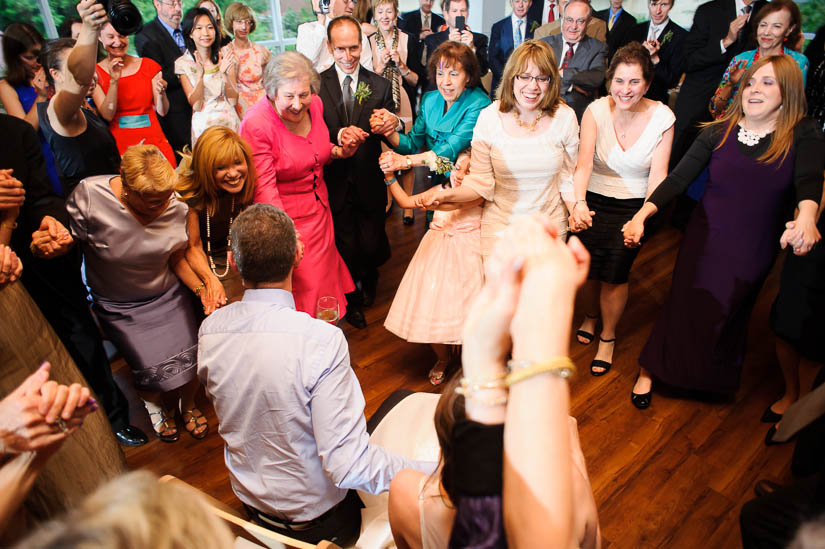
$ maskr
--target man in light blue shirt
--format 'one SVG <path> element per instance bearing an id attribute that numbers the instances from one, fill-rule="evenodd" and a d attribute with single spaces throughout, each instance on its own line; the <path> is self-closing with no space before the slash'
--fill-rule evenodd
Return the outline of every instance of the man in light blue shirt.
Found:
<path id="1" fill-rule="evenodd" d="M 243 300 L 216 311 L 202 323 L 199 338 L 198 374 L 213 402 L 219 421 L 219 431 L 225 442 L 225 460 L 234 492 L 247 508 L 252 519 L 273 530 L 312 543 L 326 539 L 344 546 L 356 539 L 360 525 L 360 503 L 353 489 L 376 494 L 387 490 L 394 475 L 405 467 L 430 472 L 436 464 L 412 462 L 370 444 L 364 417 L 364 398 L 358 381 L 350 366 L 348 346 L 341 329 L 295 310 L 291 282 L 292 270 L 302 257 L 302 245 L 297 241 L 294 225 L 285 212 L 264 203 L 248 207 L 232 224 L 230 265 L 237 266 L 247 287 Z"/>

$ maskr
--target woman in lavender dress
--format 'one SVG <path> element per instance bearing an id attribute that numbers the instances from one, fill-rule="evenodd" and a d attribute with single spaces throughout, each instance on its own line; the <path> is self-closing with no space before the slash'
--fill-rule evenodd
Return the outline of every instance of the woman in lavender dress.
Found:
<path id="1" fill-rule="evenodd" d="M 822 190 L 824 162 L 822 134 L 813 120 L 806 118 L 803 79 L 798 64 L 787 55 L 760 58 L 743 77 L 744 86 L 725 116 L 705 129 L 673 172 L 663 182 L 624 229 L 626 246 L 638 245 L 646 219 L 678 195 L 706 165 L 710 175 L 705 194 L 690 218 L 675 265 L 671 291 L 639 360 L 642 369 L 631 396 L 638 409 L 650 406 L 652 376 L 674 387 L 726 395 L 737 391 L 745 349 L 748 322 L 757 296 L 781 246 L 791 245 L 796 255 L 806 254 L 821 237 L 816 227 L 816 214 Z M 795 204 L 799 211 L 791 229 L 784 226 L 791 219 Z"/>

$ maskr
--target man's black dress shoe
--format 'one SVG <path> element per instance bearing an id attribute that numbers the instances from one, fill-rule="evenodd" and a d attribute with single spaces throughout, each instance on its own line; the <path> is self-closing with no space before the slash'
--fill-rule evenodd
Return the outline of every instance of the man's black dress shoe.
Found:
<path id="1" fill-rule="evenodd" d="M 771 408 L 772 405 L 769 405 L 764 412 L 760 420 L 761 422 L 766 423 L 778 423 L 782 419 L 783 415 L 772 411 Z"/>
<path id="2" fill-rule="evenodd" d="M 357 307 L 348 306 L 346 315 L 345 316 L 345 320 L 350 324 L 358 329 L 364 329 L 367 325 L 363 312 L 360 307 L 356 308 Z"/>
<path id="3" fill-rule="evenodd" d="M 126 446 L 140 446 L 148 442 L 148 436 L 136 427 L 130 425 L 115 432 L 115 436 L 119 443 Z"/>

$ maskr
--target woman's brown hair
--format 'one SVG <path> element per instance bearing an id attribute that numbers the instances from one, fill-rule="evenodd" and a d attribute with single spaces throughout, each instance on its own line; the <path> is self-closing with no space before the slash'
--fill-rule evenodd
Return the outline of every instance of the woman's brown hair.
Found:
<path id="1" fill-rule="evenodd" d="M 458 370 L 445 384 L 435 410 L 434 419 L 435 429 L 440 449 L 441 483 L 453 506 L 458 499 L 452 487 L 450 474 L 454 461 L 454 456 L 451 441 L 453 429 L 457 421 L 466 418 L 464 396 L 457 394 L 455 390 L 459 383 L 462 376 L 462 370 Z"/>
<path id="2" fill-rule="evenodd" d="M 472 50 L 465 44 L 453 41 L 445 41 L 434 51 L 427 64 L 428 77 L 431 83 L 436 83 L 436 73 L 439 67 L 443 66 L 456 68 L 458 65 L 466 74 L 468 79 L 466 86 L 467 89 L 481 86 L 481 79 L 480 68 L 476 57 Z"/>
<path id="3" fill-rule="evenodd" d="M 754 36 L 756 35 L 760 23 L 764 18 L 772 13 L 779 12 L 783 10 L 787 10 L 789 14 L 790 18 L 791 31 L 785 40 L 784 45 L 790 49 L 795 50 L 798 44 L 802 44 L 801 20 L 802 18 L 800 10 L 796 3 L 791 0 L 772 0 L 764 5 L 756 14 L 753 18 L 752 25 Z"/>
<path id="4" fill-rule="evenodd" d="M 247 175 L 245 184 L 238 196 L 241 205 L 245 206 L 252 203 L 256 179 L 256 173 L 250 147 L 239 135 L 229 128 L 221 126 L 213 126 L 204 131 L 198 139 L 192 152 L 185 151 L 178 168 L 178 183 L 177 190 L 181 197 L 189 206 L 197 211 L 205 211 L 213 216 L 218 206 L 220 189 L 216 183 L 214 175 L 217 167 L 243 157 L 247 165 Z"/>
<path id="5" fill-rule="evenodd" d="M 31 25 L 27 23 L 12 23 L 5 28 L 2 37 L 2 50 L 7 69 L 6 78 L 7 82 L 13 87 L 24 85 L 29 85 L 30 77 L 20 57 L 35 46 L 41 46 L 45 43 L 42 35 Z"/>
<path id="6" fill-rule="evenodd" d="M 763 163 L 783 162 L 792 146 L 795 126 L 806 116 L 807 108 L 802 74 L 798 64 L 790 56 L 783 54 L 760 58 L 750 67 L 741 80 L 742 85 L 734 97 L 733 102 L 723 117 L 715 121 L 703 124 L 703 127 L 717 127 L 723 130 L 722 138 L 716 148 L 721 148 L 734 129 L 744 117 L 742 97 L 750 81 L 758 70 L 768 64 L 773 66 L 776 82 L 780 90 L 782 101 L 772 141 L 767 149 L 757 160 Z"/>
<path id="7" fill-rule="evenodd" d="M 525 70 L 531 61 L 538 69 L 541 74 L 549 77 L 549 87 L 537 108 L 553 117 L 561 101 L 560 84 L 561 80 L 553 51 L 549 44 L 540 40 L 529 40 L 522 43 L 510 56 L 505 66 L 500 84 L 496 92 L 496 96 L 499 101 L 499 111 L 505 113 L 510 112 L 515 108 L 516 102 L 514 90 L 514 79 Z"/>
<path id="8" fill-rule="evenodd" d="M 623 46 L 616 51 L 607 70 L 605 81 L 608 91 L 616 70 L 620 64 L 633 65 L 639 65 L 642 71 L 642 76 L 646 85 L 650 85 L 654 79 L 655 68 L 651 60 L 650 53 L 641 43 L 633 41 Z"/>

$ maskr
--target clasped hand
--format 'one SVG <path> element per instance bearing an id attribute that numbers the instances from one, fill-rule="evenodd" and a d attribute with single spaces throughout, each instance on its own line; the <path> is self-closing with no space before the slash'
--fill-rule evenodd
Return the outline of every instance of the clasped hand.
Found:
<path id="1" fill-rule="evenodd" d="M 575 233 L 591 228 L 593 223 L 592 219 L 595 215 L 595 211 L 590 211 L 585 202 L 577 202 L 572 209 L 568 219 L 569 231 Z"/>
<path id="2" fill-rule="evenodd" d="M 790 244 L 794 254 L 800 256 L 805 255 L 810 252 L 814 245 L 820 241 L 821 237 L 815 223 L 811 220 L 807 221 L 799 219 L 786 223 L 786 229 L 781 236 L 780 241 L 781 248 L 784 249 Z"/>
<path id="3" fill-rule="evenodd" d="M 58 445 L 80 427 L 88 414 L 98 409 L 96 402 L 90 398 L 90 390 L 77 383 L 66 386 L 49 380 L 50 364 L 46 362 L 17 388 L 0 402 L 0 445 L 5 453 L 18 453 L 43 450 L 55 450 Z"/>
<path id="4" fill-rule="evenodd" d="M 0 210 L 5 210 L 19 207 L 23 205 L 25 198 L 25 190 L 22 183 L 12 175 L 13 169 L 2 169 L 0 172 Z"/>
<path id="5" fill-rule="evenodd" d="M 59 256 L 65 253 L 70 249 L 74 242 L 69 232 L 62 223 L 50 216 L 44 216 L 41 222 L 38 230 L 32 233 L 32 241 L 30 247 L 33 254 L 39 257 L 44 258 Z"/>
<path id="6" fill-rule="evenodd" d="M 388 136 L 395 132 L 398 124 L 398 120 L 396 116 L 387 110 L 388 109 L 375 109 L 370 117 L 370 131 L 374 134 Z"/>

